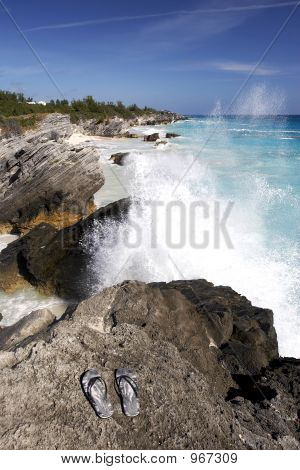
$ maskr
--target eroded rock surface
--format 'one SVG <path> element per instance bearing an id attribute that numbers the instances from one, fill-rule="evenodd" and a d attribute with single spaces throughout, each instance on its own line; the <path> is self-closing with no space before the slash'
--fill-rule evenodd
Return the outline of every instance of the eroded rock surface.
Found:
<path id="1" fill-rule="evenodd" d="M 44 330 L 51 324 L 55 321 L 55 317 L 49 309 L 45 308 L 31 312 L 29 315 L 19 320 L 18 322 L 11 326 L 5 327 L 0 331 L 0 350 L 9 350 L 29 337 L 35 335 Z"/>
<path id="2" fill-rule="evenodd" d="M 1 449 L 53 449 L 200 449 L 299 449 L 299 429 L 297 432 L 297 410 L 299 406 L 299 393 L 296 389 L 299 378 L 299 361 L 278 359 L 271 312 L 254 308 L 247 300 L 228 288 L 218 288 L 203 280 L 148 284 L 133 281 L 114 286 L 80 303 L 71 316 L 55 324 L 46 332 L 25 345 L 9 352 L 13 357 L 6 357 L 7 365 L 0 373 L 0 396 L 2 411 L 0 418 Z M 110 420 L 99 420 L 81 391 L 80 376 L 88 368 L 96 368 L 107 382 L 109 396 L 113 404 L 114 414 Z M 114 369 L 124 366 L 134 369 L 139 376 L 141 412 L 137 418 L 129 419 L 123 415 L 113 384 Z M 247 344 L 249 357 L 221 347 L 225 344 L 233 346 L 239 342 Z M 248 328 L 249 324 L 264 337 L 264 350 Z M 232 354 L 237 355 L 238 370 L 232 375 Z M 241 334 L 245 324 L 245 339 Z M 256 370 L 255 375 L 246 370 Z M 259 365 L 265 366 L 258 372 Z"/>
<path id="3" fill-rule="evenodd" d="M 17 227 L 37 216 L 42 211 L 49 213 L 56 210 L 84 214 L 95 193 L 104 184 L 104 177 L 98 162 L 99 158 L 98 152 L 91 147 L 71 146 L 69 144 L 50 141 L 43 143 L 36 142 L 32 143 L 18 139 L 14 139 L 0 146 L 0 223 L 8 223 Z"/>
<path id="4" fill-rule="evenodd" d="M 28 233 L 14 242 L 10 243 L 0 254 L 0 289 L 11 292 L 24 285 L 30 284 L 46 292 L 55 293 L 67 299 L 78 300 L 88 296 L 95 281 L 93 277 L 94 273 L 90 265 L 92 254 L 92 247 L 89 241 L 89 237 L 96 225 L 97 228 L 97 236 L 99 240 L 105 235 L 105 227 L 106 221 L 113 222 L 122 222 L 130 207 L 130 199 L 124 199 L 101 208 L 72 226 L 59 230 L 51 225 L 43 223 L 34 228 Z"/>
<path id="5" fill-rule="evenodd" d="M 70 116 L 57 113 L 51 113 L 53 114 L 46 115 L 36 130 L 30 132 L 25 135 L 26 140 L 31 143 L 36 142 L 42 143 L 50 140 L 58 142 L 63 142 L 67 138 L 71 136 L 73 132 L 73 126 L 70 121 Z"/>
<path id="6" fill-rule="evenodd" d="M 104 184 L 104 177 L 98 163 L 99 157 L 98 150 L 90 146 L 84 145 L 71 145 L 66 142 L 73 132 L 79 130 L 87 134 L 113 137 L 126 135 L 131 126 L 140 125 L 170 123 L 183 117 L 177 114 L 165 111 L 141 116 L 127 120 L 116 117 L 100 123 L 97 119 L 85 120 L 76 125 L 70 123 L 70 116 L 57 113 L 50 114 L 43 119 L 37 129 L 20 136 L 1 142 L 0 151 L 0 233 L 13 232 L 23 233 L 42 222 L 48 222 L 57 227 L 67 226 L 72 224 L 81 217 L 92 212 L 93 196 Z M 117 159 L 115 163 L 122 164 L 122 159 Z"/>
<path id="7" fill-rule="evenodd" d="M 183 119 L 183 116 L 172 112 L 165 111 L 163 112 L 158 112 L 151 114 L 147 114 L 133 118 L 125 119 L 118 117 L 113 118 L 100 122 L 95 119 L 80 121 L 78 128 L 85 133 L 91 135 L 98 135 L 112 137 L 120 136 L 135 137 L 139 137 L 135 134 L 130 132 L 129 128 L 133 126 L 154 125 L 165 124 L 169 124 L 175 121 Z"/>

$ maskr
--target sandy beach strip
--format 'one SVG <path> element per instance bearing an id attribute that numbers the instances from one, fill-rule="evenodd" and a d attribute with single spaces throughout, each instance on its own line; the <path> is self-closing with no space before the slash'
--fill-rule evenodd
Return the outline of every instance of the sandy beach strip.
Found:
<path id="1" fill-rule="evenodd" d="M 86 142 L 92 142 L 96 141 L 106 143 L 104 142 L 121 141 L 126 141 L 129 139 L 125 137 L 116 137 L 96 136 L 83 134 L 78 132 L 79 133 L 74 133 L 65 141 L 69 143 L 69 144 L 74 145 L 80 144 Z"/>

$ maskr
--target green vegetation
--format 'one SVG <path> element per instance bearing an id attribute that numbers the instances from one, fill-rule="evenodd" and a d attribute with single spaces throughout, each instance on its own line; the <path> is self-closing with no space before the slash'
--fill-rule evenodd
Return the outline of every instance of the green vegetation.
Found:
<path id="1" fill-rule="evenodd" d="M 23 131 L 21 127 L 16 120 L 2 118 L 0 115 L 0 128 L 1 130 L 0 135 L 0 139 L 3 138 L 8 138 L 12 136 L 19 135 L 21 135 Z"/>
<path id="2" fill-rule="evenodd" d="M 54 113 L 70 114 L 71 122 L 75 123 L 82 119 L 97 119 L 98 123 L 103 122 L 110 118 L 117 116 L 127 119 L 135 117 L 144 114 L 155 112 L 155 110 L 147 107 L 141 109 L 135 104 L 126 107 L 120 100 L 116 103 L 110 102 L 98 102 L 91 95 L 81 100 L 74 100 L 70 102 L 67 100 L 51 100 L 46 106 L 39 104 L 28 104 L 33 98 L 26 97 L 21 93 L 16 93 L 0 90 L 0 126 L 2 129 L 2 138 L 3 136 L 3 129 L 6 129 L 5 135 L 16 135 L 22 132 L 22 129 L 29 129 L 35 127 L 45 114 Z"/>

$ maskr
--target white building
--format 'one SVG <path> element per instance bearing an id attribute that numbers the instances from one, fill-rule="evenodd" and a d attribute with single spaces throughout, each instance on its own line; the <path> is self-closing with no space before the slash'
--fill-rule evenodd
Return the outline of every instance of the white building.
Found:
<path id="1" fill-rule="evenodd" d="M 34 101 L 30 101 L 32 102 L 27 102 L 27 104 L 31 105 L 35 105 L 37 104 L 41 105 L 46 106 L 47 103 L 44 101 L 40 101 L 36 102 Z"/>

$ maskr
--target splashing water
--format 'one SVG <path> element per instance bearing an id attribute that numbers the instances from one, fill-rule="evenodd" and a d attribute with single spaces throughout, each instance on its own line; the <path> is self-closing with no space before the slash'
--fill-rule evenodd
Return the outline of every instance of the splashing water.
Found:
<path id="1" fill-rule="evenodd" d="M 234 113 L 236 115 L 261 116 L 266 116 L 268 115 L 275 116 L 283 112 L 285 103 L 285 94 L 280 90 L 268 89 L 265 84 L 260 84 L 241 94 L 237 101 L 233 107 Z"/>
<path id="2" fill-rule="evenodd" d="M 122 180 L 136 203 L 132 206 L 127 220 L 119 223 L 107 223 L 105 236 L 100 242 L 96 228 L 90 236 L 94 253 L 92 270 L 97 274 L 97 290 L 128 279 L 138 279 L 146 282 L 182 279 L 205 278 L 217 285 L 228 285 L 251 300 L 254 305 L 273 309 L 281 354 L 299 357 L 300 309 L 300 258 L 299 239 L 300 191 L 298 178 L 300 162 L 300 118 L 254 118 L 250 116 L 222 117 L 218 107 L 215 117 L 198 117 L 168 126 L 168 130 L 179 133 L 182 137 L 174 140 L 169 146 L 149 147 L 137 154 L 132 152 L 122 174 Z M 270 91 L 267 95 L 257 89 L 252 92 L 263 105 L 255 115 L 273 113 L 275 97 Z M 220 230 L 220 217 L 227 209 L 229 214 L 226 220 L 226 230 Z M 291 140 L 281 139 L 285 135 L 294 136 Z M 268 95 L 273 97 L 268 107 Z M 247 109 L 247 101 L 240 109 Z M 204 244 L 206 233 L 209 237 Z M 229 241 L 223 232 L 229 236 Z"/>

